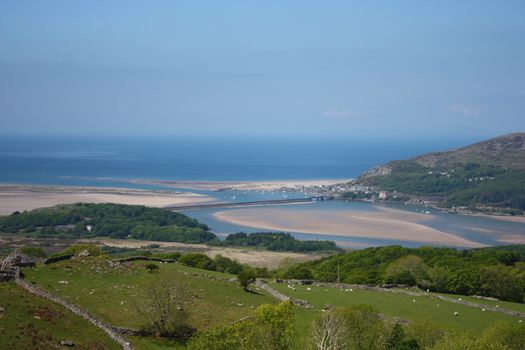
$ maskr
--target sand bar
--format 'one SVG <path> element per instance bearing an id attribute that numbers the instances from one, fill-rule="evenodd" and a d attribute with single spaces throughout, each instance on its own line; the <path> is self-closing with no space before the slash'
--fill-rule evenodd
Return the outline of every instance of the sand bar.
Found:
<path id="1" fill-rule="evenodd" d="M 213 214 L 217 219 L 226 222 L 244 226 L 270 230 L 278 230 L 325 235 L 334 235 L 346 237 L 356 237 L 419 242 L 423 244 L 436 244 L 469 247 L 478 247 L 483 245 L 479 243 L 465 239 L 459 236 L 445 232 L 426 226 L 422 223 L 426 220 L 432 220 L 432 215 L 422 214 L 388 208 L 380 208 L 376 211 L 351 211 L 339 210 L 335 211 L 317 210 L 302 210 L 267 208 L 253 208 L 222 211 Z"/>
<path id="2" fill-rule="evenodd" d="M 168 181 L 150 180 L 134 179 L 127 182 L 135 183 L 159 185 L 169 187 L 214 191 L 223 190 L 247 190 L 270 191 L 285 189 L 301 190 L 302 188 L 316 186 L 326 186 L 348 182 L 353 179 L 319 179 L 297 180 L 282 180 L 260 181 L 189 181 L 182 180 L 178 181 Z"/>
<path id="3" fill-rule="evenodd" d="M 217 200 L 209 196 L 188 192 L 154 191 L 136 189 L 118 188 L 83 187 L 57 186 L 9 185 L 0 185 L 0 215 L 8 215 L 15 211 L 29 210 L 42 207 L 48 207 L 60 204 L 70 204 L 79 202 L 92 203 L 112 203 L 136 205 L 144 205 L 154 207 L 161 207 L 173 205 L 179 205 L 209 203 Z"/>

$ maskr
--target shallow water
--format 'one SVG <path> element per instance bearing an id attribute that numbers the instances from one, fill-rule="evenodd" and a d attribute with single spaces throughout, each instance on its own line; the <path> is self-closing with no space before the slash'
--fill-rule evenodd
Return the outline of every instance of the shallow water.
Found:
<path id="1" fill-rule="evenodd" d="M 525 224 L 521 223 L 504 221 L 485 217 L 451 214 L 422 206 L 396 204 L 380 204 L 388 208 L 399 209 L 419 213 L 428 211 L 429 219 L 414 222 L 485 245 L 499 245 L 510 244 L 498 240 L 505 234 L 513 234 L 525 238 Z M 345 237 L 337 234 L 331 235 L 287 231 L 300 239 L 309 239 L 332 240 L 343 246 L 352 247 L 377 246 L 399 244 L 406 246 L 422 246 L 421 242 L 413 241 L 391 240 L 362 237 Z M 368 202 L 364 202 L 337 200 L 328 201 L 297 205 L 298 204 L 271 206 L 273 208 L 278 208 L 292 213 L 296 211 L 313 210 L 321 212 L 348 211 L 378 211 L 378 206 Z M 211 209 L 188 211 L 184 213 L 209 225 L 214 232 L 224 235 L 236 232 L 252 232 L 269 231 L 256 227 L 243 226 L 221 221 L 214 217 L 214 214 L 221 211 L 236 210 L 236 208 L 224 208 L 220 209 Z M 256 210 L 261 207 L 253 207 L 251 208 L 243 208 L 243 210 Z M 263 217 L 264 220 L 272 221 L 272 217 Z M 222 193 L 222 196 L 227 197 L 230 193 Z"/>

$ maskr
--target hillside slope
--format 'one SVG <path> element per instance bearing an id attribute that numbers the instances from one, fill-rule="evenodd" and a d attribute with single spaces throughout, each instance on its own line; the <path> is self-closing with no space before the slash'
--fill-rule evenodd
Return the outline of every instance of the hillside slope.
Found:
<path id="1" fill-rule="evenodd" d="M 369 170 L 356 179 L 352 185 L 370 186 L 382 191 L 398 192 L 406 195 L 431 197 L 445 207 L 458 206 L 467 206 L 473 209 L 484 210 L 494 210 L 494 208 L 508 208 L 517 209 L 519 213 L 525 209 L 525 133 L 513 133 L 464 147 L 443 152 L 435 152 L 404 160 L 396 160 Z"/>

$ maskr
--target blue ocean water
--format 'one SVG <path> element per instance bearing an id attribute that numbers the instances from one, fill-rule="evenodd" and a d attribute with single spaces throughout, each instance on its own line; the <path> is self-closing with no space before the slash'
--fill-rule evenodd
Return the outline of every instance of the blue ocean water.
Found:
<path id="1" fill-rule="evenodd" d="M 461 140 L 391 140 L 371 139 L 285 138 L 254 139 L 233 137 L 212 139 L 198 138 L 94 137 L 55 137 L 5 136 L 0 139 L 0 183 L 46 184 L 65 185 L 106 185 L 119 186 L 122 179 L 193 180 L 225 181 L 230 180 L 270 180 L 336 178 L 350 178 L 373 166 L 394 159 L 400 159 L 431 151 L 446 149 L 467 143 Z M 135 183 L 134 187 L 146 187 Z"/>
<path id="2" fill-rule="evenodd" d="M 94 138 L 64 137 L 11 137 L 0 137 L 0 183 L 126 187 L 160 189 L 164 186 L 128 181 L 134 179 L 214 181 L 318 179 L 337 178 L 353 178 L 372 166 L 396 159 L 402 159 L 433 151 L 438 151 L 468 144 L 477 140 L 417 140 L 298 138 L 282 139 L 217 138 L 213 139 L 195 138 L 148 138 L 98 137 Z M 425 225 L 480 243 L 489 245 L 506 244 L 498 239 L 504 234 L 525 236 L 525 225 L 488 218 L 446 214 L 425 207 L 432 212 L 434 219 Z M 299 239 L 332 239 L 342 246 L 356 247 L 401 244 L 408 246 L 420 246 L 417 241 L 400 241 L 359 237 L 346 237 L 327 234 L 320 235 L 289 231 Z M 191 189 L 223 201 L 246 201 L 266 199 L 301 197 L 301 193 L 281 193 L 277 191 L 212 191 Z M 214 232 L 221 235 L 237 232 L 258 232 L 261 228 L 235 225 L 217 220 L 214 215 L 217 211 L 229 209 L 205 209 L 184 212 L 209 225 Z M 296 210 L 311 208 L 328 211 L 347 210 L 376 210 L 371 203 L 336 201 L 282 207 Z M 419 208 L 401 208 L 418 212 Z"/>

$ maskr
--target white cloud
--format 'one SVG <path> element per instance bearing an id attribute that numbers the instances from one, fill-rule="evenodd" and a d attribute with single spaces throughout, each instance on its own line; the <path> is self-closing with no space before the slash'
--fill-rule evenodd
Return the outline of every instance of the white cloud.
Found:
<path id="1" fill-rule="evenodd" d="M 328 118 L 339 119 L 346 119 L 357 116 L 359 113 L 359 111 L 346 109 L 332 108 L 333 109 L 328 109 L 323 112 L 323 115 Z"/>
<path id="2" fill-rule="evenodd" d="M 480 112 L 480 108 L 479 106 L 463 104 L 455 104 L 450 106 L 446 109 L 450 112 L 466 115 L 478 115 Z"/>

